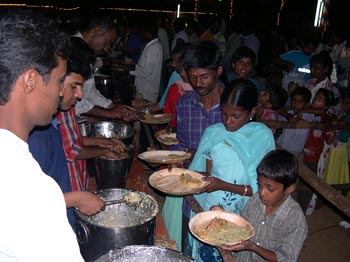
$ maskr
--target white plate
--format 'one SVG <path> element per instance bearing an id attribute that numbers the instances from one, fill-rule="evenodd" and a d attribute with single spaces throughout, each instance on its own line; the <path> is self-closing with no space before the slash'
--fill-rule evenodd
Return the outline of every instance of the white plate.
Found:
<path id="1" fill-rule="evenodd" d="M 203 181 L 202 178 L 205 177 L 201 174 L 190 170 L 179 168 L 172 168 L 170 173 L 168 169 L 163 169 L 152 174 L 149 178 L 149 184 L 153 187 L 165 193 L 173 195 L 185 195 L 197 193 L 210 182 L 206 181 Z M 182 173 L 190 176 L 194 179 L 196 179 L 196 184 L 190 184 L 184 183 L 181 177 Z"/>
<path id="2" fill-rule="evenodd" d="M 140 154 L 138 156 L 140 159 L 150 163 L 169 164 L 181 163 L 185 160 L 190 158 L 192 154 L 183 151 L 179 151 L 161 150 L 156 150 L 152 151 L 147 151 Z"/>
<path id="3" fill-rule="evenodd" d="M 170 122 L 174 117 L 174 115 L 172 114 L 157 114 L 151 115 L 153 114 L 147 115 L 145 113 L 145 119 L 140 119 L 140 121 L 146 124 L 165 124 Z"/>
<path id="4" fill-rule="evenodd" d="M 199 213 L 192 218 L 189 223 L 189 228 L 191 232 L 196 238 L 205 243 L 214 246 L 222 246 L 223 242 L 217 243 L 203 239 L 198 236 L 198 229 L 202 228 L 206 226 L 215 219 L 219 218 L 223 219 L 240 227 L 246 228 L 249 232 L 249 236 L 247 238 L 236 240 L 238 241 L 223 243 L 226 245 L 234 245 L 243 240 L 247 240 L 251 238 L 255 235 L 255 231 L 251 224 L 242 217 L 235 213 L 227 211 L 222 210 L 217 210 L 213 211 L 207 211 Z"/>
<path id="5" fill-rule="evenodd" d="M 173 133 L 169 134 L 164 134 L 157 136 L 157 138 L 156 139 L 161 143 L 165 145 L 175 145 L 179 143 L 179 141 L 176 136 L 176 133 Z"/>

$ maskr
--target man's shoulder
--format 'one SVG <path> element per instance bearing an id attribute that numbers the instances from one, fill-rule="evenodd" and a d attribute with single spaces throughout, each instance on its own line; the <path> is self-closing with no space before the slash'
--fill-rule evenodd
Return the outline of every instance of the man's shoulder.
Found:
<path id="1" fill-rule="evenodd" d="M 190 91 L 179 98 L 178 104 L 187 104 L 193 100 L 194 96 L 194 91 L 192 91 L 194 90 Z"/>

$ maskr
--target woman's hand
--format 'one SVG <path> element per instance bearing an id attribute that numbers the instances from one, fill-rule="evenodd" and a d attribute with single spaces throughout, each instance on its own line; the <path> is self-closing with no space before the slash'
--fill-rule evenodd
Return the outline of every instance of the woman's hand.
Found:
<path id="1" fill-rule="evenodd" d="M 202 178 L 202 180 L 211 182 L 201 190 L 200 193 L 204 192 L 208 192 L 209 193 L 214 191 L 221 190 L 226 182 L 223 181 L 215 177 L 210 176 Z"/>

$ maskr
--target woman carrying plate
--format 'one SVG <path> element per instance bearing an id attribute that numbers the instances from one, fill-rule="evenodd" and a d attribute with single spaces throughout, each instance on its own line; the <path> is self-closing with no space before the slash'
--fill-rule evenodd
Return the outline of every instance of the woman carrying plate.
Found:
<path id="1" fill-rule="evenodd" d="M 247 80 L 240 79 L 232 82 L 223 92 L 220 103 L 221 107 L 222 123 L 214 124 L 206 129 L 200 141 L 199 147 L 189 168 L 194 171 L 207 173 L 205 180 L 210 182 L 195 198 L 205 211 L 210 210 L 210 207 L 217 205 L 221 206 L 226 210 L 234 212 L 238 214 L 245 206 L 249 197 L 257 191 L 257 177 L 256 168 L 263 157 L 269 152 L 275 148 L 275 142 L 271 130 L 261 123 L 255 122 L 251 122 L 255 113 L 255 108 L 257 104 L 257 92 L 254 84 Z M 194 239 L 188 234 L 184 242 L 186 245 L 184 252 L 191 250 L 190 255 L 198 261 L 221 261 L 221 258 L 217 250 Z M 191 210 L 191 216 L 195 215 Z"/>

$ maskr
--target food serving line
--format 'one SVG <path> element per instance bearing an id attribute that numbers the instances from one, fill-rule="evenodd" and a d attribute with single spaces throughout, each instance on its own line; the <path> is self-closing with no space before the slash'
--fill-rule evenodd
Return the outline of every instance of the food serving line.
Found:
<path id="1" fill-rule="evenodd" d="M 119 122 L 91 119 L 81 125 L 85 133 L 109 138 L 116 137 L 126 144 L 126 149 L 116 159 L 96 158 L 94 164 L 96 184 L 89 188 L 100 196 L 106 204 L 106 209 L 93 216 L 86 216 L 76 211 L 77 224 L 76 230 L 81 252 L 85 260 L 97 262 L 130 261 L 129 257 L 147 262 L 159 257 L 164 261 L 193 261 L 193 259 L 182 254 L 178 251 L 175 241 L 170 239 L 162 216 L 161 208 L 164 198 L 155 192 L 159 191 L 167 194 L 184 196 L 188 199 L 193 211 L 197 213 L 203 211 L 191 194 L 198 193 L 200 189 L 206 186 L 207 182 L 202 180 L 203 175 L 196 172 L 181 168 L 167 168 L 157 171 L 145 170 L 146 163 L 168 166 L 172 164 L 180 163 L 190 158 L 191 154 L 181 151 L 157 150 L 139 153 L 141 126 L 147 127 L 146 132 L 150 132 L 155 126 L 167 124 L 174 116 L 166 114 L 151 114 L 132 125 Z M 223 240 L 219 241 L 206 233 L 212 226 L 215 237 L 220 230 L 216 227 L 224 225 L 233 232 L 244 231 L 247 236 L 242 239 L 251 238 L 254 234 L 254 229 L 242 218 L 230 212 L 221 212 L 208 211 L 196 216 L 190 221 L 189 228 L 195 237 L 206 243 L 217 247 L 221 245 Z M 165 149 L 168 144 L 177 143 L 176 134 L 164 134 L 156 139 L 162 144 L 161 148 Z M 236 243 L 237 239 L 230 238 L 237 233 L 224 238 L 226 243 Z M 151 134 L 146 134 L 148 140 L 152 138 Z M 224 256 L 226 252 L 220 249 L 220 253 Z M 152 140 L 150 144 L 154 145 L 156 140 Z M 239 241 L 243 238 L 238 236 Z M 218 218 L 219 223 L 215 224 Z"/>

